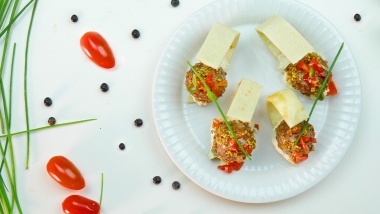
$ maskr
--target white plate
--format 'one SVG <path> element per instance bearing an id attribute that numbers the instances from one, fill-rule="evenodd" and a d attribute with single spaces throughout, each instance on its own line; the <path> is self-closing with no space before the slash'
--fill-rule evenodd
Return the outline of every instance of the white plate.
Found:
<path id="1" fill-rule="evenodd" d="M 291 165 L 276 151 L 271 143 L 271 125 L 266 111 L 265 100 L 267 96 L 286 87 L 282 80 L 282 76 L 276 67 L 278 63 L 260 39 L 255 30 L 256 26 L 275 14 L 281 15 L 297 29 L 312 45 L 318 53 L 331 63 L 341 44 L 344 40 L 331 24 L 314 10 L 296 1 L 238 0 L 220 0 L 201 9 L 184 22 L 174 34 L 164 51 L 157 67 L 153 90 L 153 110 L 157 129 L 163 145 L 174 162 L 190 179 L 209 192 L 231 200 L 250 203 L 262 203 L 282 200 L 299 194 L 314 186 L 332 171 L 342 158 L 352 142 L 358 123 L 360 115 L 361 95 L 360 82 L 357 68 L 352 55 L 346 44 L 333 70 L 334 78 L 339 91 L 337 96 L 329 97 L 322 102 L 318 102 L 310 123 L 314 125 L 318 142 L 307 161 L 297 166 Z M 264 86 L 253 120 L 260 125 L 260 130 L 256 135 L 257 147 L 253 152 L 252 161 L 247 161 L 240 171 L 229 174 L 217 169 L 218 161 L 211 161 L 206 157 L 210 147 L 210 123 L 214 117 L 220 117 L 214 104 L 203 107 L 185 102 L 188 95 L 184 86 L 184 77 L 188 67 L 185 61 L 196 62 L 195 58 L 207 34 L 215 22 L 222 23 L 240 32 L 241 36 L 228 71 L 227 79 L 229 83 L 226 93 L 218 101 L 225 111 L 238 82 L 244 77 L 249 78 Z M 296 93 L 309 112 L 313 102 Z"/>

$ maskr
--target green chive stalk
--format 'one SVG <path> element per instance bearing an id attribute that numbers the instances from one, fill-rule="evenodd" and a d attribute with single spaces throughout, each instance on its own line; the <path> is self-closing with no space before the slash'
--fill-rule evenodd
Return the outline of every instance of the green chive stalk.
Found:
<path id="1" fill-rule="evenodd" d="M 24 100 L 25 106 L 26 126 L 28 131 L 30 129 L 29 120 L 28 100 L 27 91 L 27 72 L 28 58 L 29 44 L 31 31 L 35 13 L 38 1 L 39 0 L 35 0 L 33 8 L 29 26 L 26 43 L 25 55 L 24 74 Z M 26 164 L 26 169 L 28 169 L 29 165 L 30 144 L 30 134 L 31 133 L 27 132 L 27 145 Z"/>

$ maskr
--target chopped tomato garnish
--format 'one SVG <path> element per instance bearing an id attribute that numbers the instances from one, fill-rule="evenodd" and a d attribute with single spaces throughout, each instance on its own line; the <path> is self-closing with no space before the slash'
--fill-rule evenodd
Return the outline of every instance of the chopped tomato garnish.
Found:
<path id="1" fill-rule="evenodd" d="M 212 125 L 213 128 L 216 128 L 220 126 L 220 121 L 218 119 L 214 119 Z"/>
<path id="2" fill-rule="evenodd" d="M 216 95 L 214 96 L 220 97 L 222 94 L 221 89 L 217 86 L 213 86 L 211 89 L 211 91 Z"/>
<path id="3" fill-rule="evenodd" d="M 259 130 L 259 124 L 254 124 L 254 128 L 257 130 Z"/>
<path id="4" fill-rule="evenodd" d="M 205 79 L 206 84 L 211 88 L 215 87 L 214 86 L 214 84 L 213 80 L 214 74 L 211 72 L 210 72 Z"/>
<path id="5" fill-rule="evenodd" d="M 315 87 L 317 84 L 317 79 L 315 77 L 311 77 L 310 79 L 309 74 L 310 73 L 305 73 L 303 77 L 303 80 L 308 83 L 312 85 L 312 87 Z"/>
<path id="6" fill-rule="evenodd" d="M 308 73 L 309 72 L 309 68 L 308 67 L 305 63 L 304 61 L 300 60 L 297 64 L 296 68 L 300 70 L 303 70 Z"/>
<path id="7" fill-rule="evenodd" d="M 324 69 L 321 64 L 320 64 L 316 58 L 313 58 L 309 63 L 309 67 L 312 67 L 315 71 L 322 72 L 324 71 Z"/>
<path id="8" fill-rule="evenodd" d="M 302 155 L 302 154 L 298 152 L 294 152 L 293 157 L 294 162 L 297 164 L 298 164 L 304 161 L 308 158 L 308 154 L 306 154 Z"/>
<path id="9" fill-rule="evenodd" d="M 232 138 L 228 138 L 228 139 L 227 141 L 229 150 L 232 151 L 236 152 L 238 147 L 238 146 L 237 142 L 233 139 Z"/>
<path id="10" fill-rule="evenodd" d="M 231 162 L 228 164 L 220 166 L 218 166 L 218 169 L 220 169 L 227 172 L 227 173 L 231 173 L 233 170 L 238 171 L 240 170 L 244 163 L 245 162 L 239 162 L 233 161 L 235 162 Z"/>
<path id="11" fill-rule="evenodd" d="M 338 91 L 336 86 L 334 82 L 333 83 L 332 79 L 328 85 L 328 91 L 326 95 L 327 96 L 333 96 L 339 93 L 338 92 Z"/>
<path id="12" fill-rule="evenodd" d="M 316 138 L 309 136 L 302 136 L 301 139 L 305 142 L 316 143 Z"/>
<path id="13" fill-rule="evenodd" d="M 249 154 L 251 154 L 253 150 L 254 149 L 250 148 L 248 144 L 244 144 L 243 147 L 244 150 Z"/>
<path id="14" fill-rule="evenodd" d="M 218 166 L 218 169 L 220 169 L 227 172 L 227 173 L 231 173 L 233 171 L 233 167 L 228 165 L 221 165 L 223 166 Z"/>
<path id="15" fill-rule="evenodd" d="M 300 141 L 299 142 L 299 143 L 307 155 L 309 153 L 309 149 L 305 141 L 304 142 L 304 138 L 301 137 Z"/>

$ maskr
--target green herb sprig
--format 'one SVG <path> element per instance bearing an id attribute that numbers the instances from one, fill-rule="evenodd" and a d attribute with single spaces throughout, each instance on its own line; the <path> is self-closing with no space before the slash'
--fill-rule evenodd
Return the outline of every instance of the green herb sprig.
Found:
<path id="1" fill-rule="evenodd" d="M 344 46 L 344 43 L 342 43 L 336 56 L 335 57 L 333 62 L 330 68 L 329 68 L 326 76 L 315 100 L 312 107 L 308 118 L 304 124 L 300 134 L 294 143 L 296 145 L 297 145 L 306 129 L 309 123 L 309 121 L 311 117 L 315 107 L 319 99 L 323 92 L 329 77 L 336 62 Z"/>
<path id="2" fill-rule="evenodd" d="M 229 130 L 234 139 L 237 143 L 239 147 L 243 152 L 248 159 L 251 160 L 251 158 L 249 155 L 242 146 L 238 140 L 237 137 L 230 124 L 226 117 L 217 101 L 217 99 L 215 95 L 210 89 L 203 78 L 202 77 L 195 68 L 191 65 L 189 61 L 187 61 L 187 63 L 197 76 L 205 87 L 209 96 L 216 106 L 219 111 Z"/>

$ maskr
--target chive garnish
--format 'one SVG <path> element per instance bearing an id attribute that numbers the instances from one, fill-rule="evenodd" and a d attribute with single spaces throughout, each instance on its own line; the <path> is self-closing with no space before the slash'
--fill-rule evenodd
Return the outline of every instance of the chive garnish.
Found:
<path id="1" fill-rule="evenodd" d="M 103 193 L 104 179 L 104 175 L 105 174 L 101 173 L 101 186 L 100 197 L 99 204 L 101 207 L 102 203 Z"/>
<path id="2" fill-rule="evenodd" d="M 237 137 L 230 124 L 226 117 L 217 101 L 217 99 L 215 95 L 210 89 L 203 78 L 202 77 L 194 67 L 187 61 L 187 63 L 197 76 L 205 87 L 208 95 L 214 103 L 219 111 L 229 130 L 234 139 L 237 143 L 239 147 L 243 152 L 248 159 L 251 160 L 251 158 L 249 155 L 242 146 L 238 140 Z"/>
<path id="3" fill-rule="evenodd" d="M 27 86 L 27 71 L 28 57 L 29 43 L 31 31 L 35 13 L 38 0 L 35 0 L 31 16 L 28 32 L 26 42 L 25 54 L 24 73 L 24 100 L 25 108 L 26 126 L 27 130 L 31 129 L 30 128 L 29 123 L 29 114 L 28 105 Z M 28 132 L 27 135 L 27 140 L 26 159 L 26 169 L 28 169 L 29 165 L 30 142 L 30 133 Z"/>
<path id="4" fill-rule="evenodd" d="M 71 122 L 56 124 L 52 126 L 45 126 L 37 128 L 27 130 L 13 133 L 9 134 L 1 135 L 0 138 L 10 137 L 13 136 L 26 133 L 29 133 L 42 130 L 63 126 L 75 124 L 87 122 L 92 121 L 97 119 L 94 118 L 92 119 L 80 120 Z"/>
<path id="5" fill-rule="evenodd" d="M 28 7 L 28 5 L 29 7 L 31 3 L 34 3 L 32 2 L 36 0 L 31 0 L 31 1 L 27 3 L 19 13 L 12 19 L 11 20 L 7 26 L 2 30 L 0 34 L 0 38 L 2 37 L 4 33 L 8 31 L 12 25 L 17 19 Z"/>
<path id="6" fill-rule="evenodd" d="M 313 105 L 309 114 L 309 117 L 304 124 L 300 134 L 299 135 L 294 143 L 296 145 L 297 145 L 302 136 L 306 129 L 312 114 L 317 103 L 323 93 L 325 87 L 332 70 L 343 48 L 344 44 L 345 43 L 342 43 L 338 52 L 334 59 L 334 60 L 330 68 L 329 68 L 326 76 L 315 100 L 314 101 Z"/>

